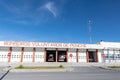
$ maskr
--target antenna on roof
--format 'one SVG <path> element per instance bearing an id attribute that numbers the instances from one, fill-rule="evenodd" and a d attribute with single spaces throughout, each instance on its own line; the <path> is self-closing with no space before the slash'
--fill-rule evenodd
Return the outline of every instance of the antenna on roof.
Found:
<path id="1" fill-rule="evenodd" d="M 89 36 L 90 43 L 92 43 L 92 38 L 91 27 L 91 20 L 89 18 L 88 22 L 88 26 Z"/>

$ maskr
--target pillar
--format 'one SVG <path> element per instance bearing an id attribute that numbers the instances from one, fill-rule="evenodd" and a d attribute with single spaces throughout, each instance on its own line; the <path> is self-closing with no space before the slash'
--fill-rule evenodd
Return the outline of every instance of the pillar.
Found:
<path id="1" fill-rule="evenodd" d="M 58 60 L 58 49 L 56 47 L 56 63 Z"/>
<path id="2" fill-rule="evenodd" d="M 24 62 L 23 61 L 24 52 L 24 48 L 23 46 L 21 52 L 21 56 L 20 63 Z"/>
<path id="3" fill-rule="evenodd" d="M 46 62 L 46 58 L 47 50 L 45 47 L 44 52 L 44 62 Z"/>
<path id="4" fill-rule="evenodd" d="M 98 49 L 96 49 L 96 62 L 98 62 Z"/>
<path id="5" fill-rule="evenodd" d="M 66 50 L 66 59 L 67 57 L 66 62 L 68 62 L 68 47 Z"/>
<path id="6" fill-rule="evenodd" d="M 8 56 L 8 62 L 12 61 L 11 60 L 12 51 L 12 47 L 10 47 L 9 50 L 9 52 L 7 56 Z"/>
<path id="7" fill-rule="evenodd" d="M 88 49 L 86 49 L 86 59 L 88 63 L 89 61 L 89 56 Z"/>
<path id="8" fill-rule="evenodd" d="M 79 62 L 78 57 L 79 56 L 78 53 L 78 49 L 76 49 L 76 62 Z"/>
<path id="9" fill-rule="evenodd" d="M 36 48 L 33 48 L 33 53 L 32 62 L 35 62 L 35 58 Z"/>

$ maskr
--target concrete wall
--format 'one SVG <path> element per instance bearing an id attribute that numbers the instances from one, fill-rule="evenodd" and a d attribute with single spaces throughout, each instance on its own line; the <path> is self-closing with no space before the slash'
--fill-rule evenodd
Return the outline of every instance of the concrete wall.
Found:
<path id="1" fill-rule="evenodd" d="M 76 49 L 68 49 L 68 62 L 76 62 Z"/>
<path id="2" fill-rule="evenodd" d="M 78 55 L 78 61 L 81 62 L 87 62 L 86 55 L 86 50 L 79 50 Z"/>
<path id="3" fill-rule="evenodd" d="M 1 47 L 0 50 L 0 62 L 8 62 L 8 56 L 7 56 L 9 52 L 9 48 L 5 47 Z"/>
<path id="4" fill-rule="evenodd" d="M 22 48 L 13 47 L 12 49 L 11 62 L 20 62 L 21 52 L 21 50 Z"/>
<path id="5" fill-rule="evenodd" d="M 101 56 L 102 50 L 98 50 L 98 54 L 97 52 L 98 58 L 98 62 L 101 63 L 102 61 L 102 54 Z"/>
<path id="6" fill-rule="evenodd" d="M 32 62 L 33 54 L 33 48 L 24 48 L 24 53 L 23 58 L 23 62 Z"/>
<path id="7" fill-rule="evenodd" d="M 38 48 L 36 48 L 35 57 L 35 62 L 44 62 L 44 49 Z"/>

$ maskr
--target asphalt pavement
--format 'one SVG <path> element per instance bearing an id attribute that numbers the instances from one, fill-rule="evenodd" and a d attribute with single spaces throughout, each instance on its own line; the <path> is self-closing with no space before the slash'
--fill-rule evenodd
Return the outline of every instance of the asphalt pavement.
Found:
<path id="1" fill-rule="evenodd" d="M 3 70 L 4 67 L 0 67 L 0 79 L 2 77 L 4 73 Z"/>
<path id="2" fill-rule="evenodd" d="M 5 76 L 3 80 L 120 80 L 120 71 L 108 70 L 101 68 L 93 66 L 89 66 L 87 67 L 83 66 L 81 67 L 72 67 L 74 68 L 73 71 L 69 72 L 10 72 Z"/>

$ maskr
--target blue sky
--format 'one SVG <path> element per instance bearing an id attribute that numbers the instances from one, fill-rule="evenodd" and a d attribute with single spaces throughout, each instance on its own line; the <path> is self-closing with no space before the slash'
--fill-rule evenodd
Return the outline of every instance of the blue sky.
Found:
<path id="1" fill-rule="evenodd" d="M 73 43 L 90 43 L 90 39 L 88 25 L 88 21 L 91 20 L 91 31 L 92 43 L 96 43 L 102 40 L 107 41 L 116 42 L 120 42 L 120 0 L 0 0 L 0 41 L 26 41 L 45 42 L 54 42 Z"/>

